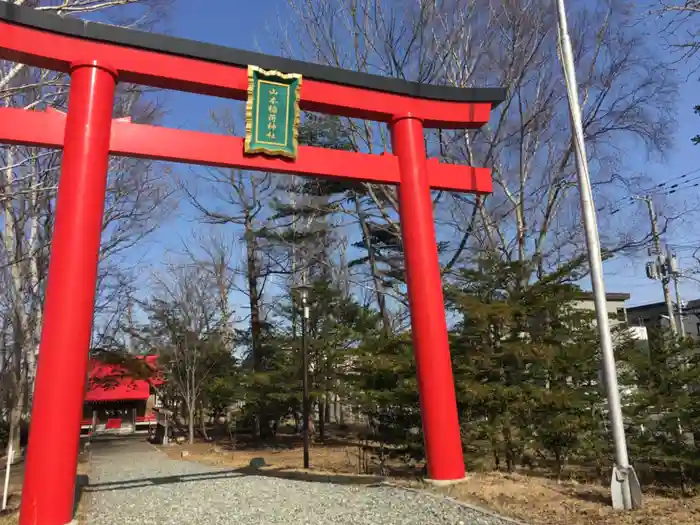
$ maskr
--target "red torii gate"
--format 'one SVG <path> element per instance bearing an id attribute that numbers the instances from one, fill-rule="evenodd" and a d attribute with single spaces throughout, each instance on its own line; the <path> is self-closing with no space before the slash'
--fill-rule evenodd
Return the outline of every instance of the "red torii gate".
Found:
<path id="1" fill-rule="evenodd" d="M 71 76 L 68 113 L 0 108 L 0 142 L 64 149 L 53 236 L 20 519 L 22 525 L 63 525 L 71 521 L 81 416 L 93 312 L 96 276 L 109 154 L 188 163 L 324 177 L 332 177 L 400 185 L 399 202 L 423 428 L 429 478 L 437 483 L 461 480 L 465 474 L 448 341 L 430 188 L 485 194 L 493 190 L 489 169 L 445 164 L 426 158 L 423 128 L 478 128 L 488 121 L 491 109 L 504 99 L 504 89 L 467 89 L 419 84 L 89 22 L 63 18 L 0 2 L 0 58 L 67 73 Z M 112 119 L 115 85 L 119 81 L 242 100 L 247 97 L 249 63 L 266 69 L 303 74 L 300 109 L 389 123 L 392 137 L 392 154 L 376 155 L 301 146 L 296 160 L 244 155 L 244 138 L 134 124 L 125 119 Z"/>

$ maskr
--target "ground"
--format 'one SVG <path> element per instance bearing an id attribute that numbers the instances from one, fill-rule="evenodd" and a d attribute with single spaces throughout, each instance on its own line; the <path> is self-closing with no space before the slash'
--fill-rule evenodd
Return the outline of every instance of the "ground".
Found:
<path id="1" fill-rule="evenodd" d="M 113 525 L 127 523 L 134 525 L 228 524 L 247 525 L 426 525 L 509 525 L 504 520 L 466 507 L 446 498 L 425 492 L 372 484 L 353 476 L 337 477 L 331 482 L 324 478 L 291 479 L 272 470 L 236 469 L 172 459 L 145 442 L 121 439 L 108 442 L 95 442 L 91 460 L 90 482 L 83 493 L 88 502 L 87 522 L 93 525 Z"/>
<path id="2" fill-rule="evenodd" d="M 10 473 L 10 478 L 8 488 L 7 511 L 0 511 L 0 525 L 9 525 L 17 522 L 16 512 L 19 505 L 19 498 L 23 476 L 24 466 L 23 461 L 11 466 Z M 3 466 L 0 472 L 2 483 L 4 483 L 6 468 L 6 458 L 2 458 Z M 2 494 L 0 491 L 0 498 L 2 498 Z"/>
<path id="3" fill-rule="evenodd" d="M 609 488 L 594 483 L 578 483 L 572 480 L 560 482 L 544 477 L 519 473 L 509 474 L 495 472 L 483 473 L 469 473 L 464 483 L 445 489 L 430 488 L 413 477 L 395 475 L 388 479 L 392 484 L 425 490 L 457 499 L 533 525 L 569 525 L 573 523 L 591 525 L 656 525 L 663 522 L 685 525 L 700 523 L 700 497 L 681 499 L 657 495 L 651 487 L 646 487 L 643 508 L 632 512 L 616 512 L 609 506 Z M 327 446 L 314 445 L 311 449 L 311 470 L 302 470 L 302 452 L 297 443 L 285 443 L 284 447 L 237 450 L 231 450 L 225 445 L 199 442 L 192 445 L 176 445 L 162 448 L 172 458 L 237 469 L 245 468 L 254 457 L 262 457 L 268 466 L 261 469 L 274 472 L 276 476 L 298 479 L 325 480 L 330 482 L 352 478 L 358 483 L 375 483 L 385 479 L 371 475 L 359 475 L 359 447 L 333 443 Z"/>
<path id="4" fill-rule="evenodd" d="M 16 525 L 18 522 L 18 513 L 21 497 L 21 491 L 24 472 L 24 457 L 18 462 L 11 466 L 10 473 L 11 473 L 8 488 L 9 493 L 6 511 L 0 511 L 0 525 Z M 77 470 L 79 485 L 86 483 L 89 470 L 88 455 L 84 453 L 81 453 Z M 76 515 L 79 525 L 84 525 L 84 520 L 82 515 L 84 512 L 84 505 L 80 505 L 76 510 Z M 0 470 L 0 478 L 4 484 L 5 473 L 6 457 L 0 458 L 3 467 Z M 2 497 L 2 492 L 0 492 L 0 502 Z M 80 499 L 75 503 L 81 503 Z"/>
<path id="5" fill-rule="evenodd" d="M 314 444 L 311 449 L 312 468 L 308 471 L 301 469 L 302 453 L 297 442 L 281 440 L 282 446 L 257 448 L 241 443 L 245 450 L 233 450 L 225 444 L 203 443 L 155 447 L 138 438 L 99 439 L 93 443 L 91 465 L 80 464 L 80 473 L 84 475 L 89 467 L 89 484 L 82 490 L 77 515 L 79 524 L 106 525 L 128 522 L 136 525 L 238 523 L 319 525 L 323 523 L 388 525 L 419 524 L 506 525 L 505 521 L 474 509 L 485 508 L 531 525 L 589 524 L 594 525 L 656 525 L 663 522 L 685 525 L 700 523 L 700 497 L 682 500 L 656 495 L 650 487 L 645 488 L 644 509 L 632 512 L 615 512 L 609 507 L 608 488 L 599 485 L 569 481 L 558 483 L 554 480 L 525 474 L 470 473 L 464 483 L 445 489 L 430 488 L 401 470 L 393 470 L 389 479 L 359 472 L 373 469 L 360 461 L 361 447 L 333 442 L 326 446 Z M 11 508 L 18 505 L 22 464 L 13 470 Z M 0 525 L 17 524 L 16 512 L 0 516 Z M 253 458 L 263 458 L 266 466 L 256 470 L 248 466 Z M 463 507 L 450 499 L 466 502 L 470 507 Z"/>

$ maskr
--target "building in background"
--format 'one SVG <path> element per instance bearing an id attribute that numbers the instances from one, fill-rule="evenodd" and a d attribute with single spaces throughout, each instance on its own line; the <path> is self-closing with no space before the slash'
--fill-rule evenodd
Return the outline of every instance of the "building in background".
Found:
<path id="1" fill-rule="evenodd" d="M 157 356 L 151 355 L 136 358 L 145 360 L 148 367 L 153 370 L 153 376 L 147 379 L 137 379 L 130 377 L 128 371 L 119 365 L 105 363 L 92 358 L 89 363 L 88 385 L 83 406 L 83 418 L 81 422 L 81 433 L 113 433 L 128 434 L 138 432 L 147 432 L 156 422 L 155 410 L 159 405 L 157 389 L 165 383 L 157 367 Z"/>
<path id="2" fill-rule="evenodd" d="M 630 326 L 644 326 L 651 332 L 669 328 L 668 313 L 665 302 L 661 301 L 627 308 L 628 322 Z M 700 300 L 692 300 L 683 304 L 683 318 L 682 329 L 683 335 L 696 339 L 700 339 Z"/>
<path id="3" fill-rule="evenodd" d="M 626 293 L 606 293 L 606 301 L 607 309 L 610 319 L 611 328 L 613 328 L 621 323 L 627 323 L 628 319 L 627 316 L 626 301 L 630 299 L 630 294 Z M 595 311 L 594 297 L 592 292 L 582 292 L 579 299 L 574 305 L 580 308 Z"/>

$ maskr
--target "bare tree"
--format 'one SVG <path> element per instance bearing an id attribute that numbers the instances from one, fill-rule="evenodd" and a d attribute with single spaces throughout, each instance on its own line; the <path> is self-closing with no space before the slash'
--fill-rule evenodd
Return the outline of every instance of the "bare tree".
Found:
<path id="1" fill-rule="evenodd" d="M 10 422 L 12 438 L 18 448 L 19 424 L 30 407 L 42 319 L 43 298 L 61 157 L 60 152 L 22 146 L 2 146 L 0 157 L 0 272 L 6 285 L 0 292 L 4 308 L 0 312 L 7 352 L 3 370 L 5 384 L 10 386 Z M 114 256 L 126 249 L 154 227 L 153 221 L 145 217 L 161 202 L 165 192 L 154 168 L 140 161 L 112 160 L 110 164 L 110 187 L 104 229 L 106 241 L 102 255 L 104 261 L 114 261 Z M 4 105 L 27 109 L 66 108 L 69 79 L 65 74 L 42 70 L 21 64 L 0 62 L 0 99 Z M 140 27 L 150 27 L 154 21 L 162 20 L 168 0 L 64 0 L 58 1 L 16 0 L 14 4 L 72 17 L 103 10 L 109 21 Z M 133 115 L 150 122 L 157 114 L 156 108 L 143 100 L 143 91 L 133 86 L 119 86 L 116 111 L 118 116 Z M 101 277 L 104 284 L 107 275 L 114 275 L 114 267 L 107 273 L 103 264 Z M 103 296 L 107 287 L 101 287 L 99 291 Z"/>
<path id="2" fill-rule="evenodd" d="M 465 46 L 449 73 L 450 82 L 457 86 L 492 81 L 509 87 L 508 97 L 490 123 L 479 134 L 458 134 L 444 148 L 448 157 L 478 165 L 492 165 L 496 190 L 490 198 L 467 205 L 474 221 L 479 221 L 479 228 L 472 227 L 478 246 L 498 250 L 507 259 L 532 260 L 539 273 L 575 257 L 581 245 L 581 232 L 576 203 L 571 138 L 559 68 L 556 58 L 556 22 L 549 10 L 523 7 L 520 2 L 506 2 L 492 9 L 491 19 L 495 30 L 486 35 L 474 34 L 473 42 L 486 39 L 482 45 L 488 60 L 495 66 L 486 71 L 460 65 L 474 63 L 474 45 Z M 623 170 L 623 152 L 630 148 L 648 153 L 663 151 L 669 144 L 675 83 L 659 62 L 650 60 L 651 50 L 645 47 L 642 34 L 635 34 L 632 22 L 623 6 L 612 5 L 592 10 L 574 3 L 573 14 L 577 60 L 581 81 L 586 139 L 592 162 L 595 166 L 594 183 L 601 212 L 624 196 L 613 184 Z M 607 248 L 614 249 L 629 244 L 629 230 L 618 226 L 603 229 Z"/>
<path id="3" fill-rule="evenodd" d="M 697 54 L 700 49 L 700 30 L 698 27 L 698 19 L 700 16 L 700 1 L 696 0 L 683 0 L 681 1 L 661 2 L 660 6 L 657 4 L 653 4 L 652 13 L 659 14 L 667 19 L 666 33 L 672 37 L 672 45 L 678 48 L 682 53 L 682 58 L 686 59 Z"/>
<path id="4" fill-rule="evenodd" d="M 437 14 L 441 8 L 446 15 L 455 8 L 455 2 L 446 2 L 442 8 L 434 2 L 415 2 L 402 4 L 400 10 L 394 3 L 366 0 L 312 0 L 302 3 L 289 1 L 289 6 L 296 16 L 291 28 L 282 28 L 281 42 L 284 52 L 296 55 L 300 53 L 310 60 L 337 67 L 424 82 L 439 82 L 447 61 L 451 60 L 450 51 L 458 42 L 445 32 L 438 36 L 441 21 Z M 364 265 L 367 270 L 369 285 L 374 292 L 374 301 L 381 314 L 385 331 L 391 330 L 394 324 L 391 318 L 401 317 L 406 304 L 403 295 L 405 291 L 402 281 L 390 278 L 401 274 L 403 266 L 396 254 L 383 258 L 377 238 L 393 240 L 389 243 L 400 247 L 400 229 L 398 219 L 398 200 L 394 189 L 383 185 L 364 184 L 360 189 L 349 191 L 348 207 L 343 208 L 357 224 L 362 245 L 366 251 Z M 390 149 L 386 126 L 362 121 L 343 119 L 353 151 L 377 153 Z M 362 267 L 353 263 L 354 268 Z M 360 282 L 360 287 L 368 286 Z"/>
<path id="5" fill-rule="evenodd" d="M 222 316 L 220 305 L 220 288 L 208 269 L 199 262 L 182 265 L 171 265 L 166 273 L 155 278 L 156 294 L 147 306 L 151 321 L 147 336 L 166 360 L 169 380 L 173 383 L 186 406 L 188 418 L 189 442 L 193 444 L 196 414 L 205 384 L 217 362 L 212 356 L 221 351 L 226 327 L 230 320 Z"/>
<path id="6" fill-rule="evenodd" d="M 478 2 L 474 0 L 420 1 L 404 4 L 400 10 L 393 3 L 368 0 L 313 0 L 303 3 L 289 2 L 296 16 L 293 23 L 294 35 L 303 35 L 300 45 L 288 38 L 282 42 L 290 53 L 301 49 L 306 58 L 334 66 L 409 79 L 465 87 L 506 86 L 507 96 L 486 127 L 476 132 L 437 132 L 427 134 L 429 153 L 448 161 L 493 168 L 495 193 L 485 198 L 434 192 L 438 239 L 444 241 L 444 273 L 485 251 L 498 252 L 503 259 L 524 261 L 539 275 L 579 255 L 582 245 L 576 199 L 571 133 L 566 110 L 566 99 L 557 53 L 555 11 L 535 1 Z M 646 240 L 631 229 L 632 221 L 608 220 L 608 214 L 629 191 L 618 180 L 636 178 L 624 170 L 625 154 L 652 155 L 667 150 L 674 122 L 672 109 L 677 87 L 672 74 L 664 68 L 664 60 L 635 26 L 635 16 L 621 1 L 597 5 L 576 1 L 568 2 L 583 100 L 585 129 L 605 245 L 611 252 Z M 368 186 L 360 207 L 351 211 L 359 220 L 363 237 L 362 214 L 368 215 L 398 237 L 396 196 L 391 188 Z M 371 152 L 386 147 L 386 128 L 352 120 L 346 122 L 358 149 Z"/>
<path id="7" fill-rule="evenodd" d="M 221 330 L 225 345 L 233 349 L 235 341 L 233 308 L 231 304 L 231 294 L 235 290 L 237 273 L 234 258 L 236 251 L 236 242 L 232 235 L 227 235 L 226 232 L 217 231 L 213 228 L 207 233 L 194 233 L 191 240 L 183 243 L 183 250 L 185 258 L 192 264 L 198 264 L 210 277 L 215 287 L 218 309 L 220 313 L 222 326 Z"/>
<path id="8" fill-rule="evenodd" d="M 277 179 L 268 173 L 253 173 L 230 169 L 213 169 L 197 170 L 196 184 L 183 178 L 181 186 L 189 201 L 200 215 L 201 220 L 207 224 L 232 227 L 243 244 L 243 263 L 237 268 L 237 272 L 243 279 L 243 285 L 237 285 L 236 290 L 248 296 L 249 316 L 249 323 L 251 335 L 251 362 L 254 370 L 259 366 L 262 356 L 259 350 L 262 326 L 265 319 L 263 298 L 268 280 L 273 272 L 271 268 L 275 263 L 272 254 L 267 254 L 261 245 L 264 241 L 260 235 L 261 230 L 268 224 L 269 204 L 277 188 Z M 227 112 L 212 115 L 217 129 L 226 133 L 233 133 L 233 117 Z"/>
<path id="9" fill-rule="evenodd" d="M 239 170 L 210 168 L 193 170 L 197 175 L 194 181 L 183 176 L 180 185 L 188 200 L 199 214 L 201 222 L 222 227 L 238 236 L 242 245 L 242 261 L 235 269 L 238 278 L 234 287 L 236 291 L 246 296 L 248 300 L 248 314 L 246 318 L 249 329 L 247 343 L 249 353 L 248 358 L 252 373 L 262 371 L 264 359 L 263 345 L 264 329 L 268 315 L 264 297 L 271 277 L 278 272 L 280 263 L 275 252 L 266 250 L 263 231 L 269 222 L 269 204 L 276 192 L 279 178 L 267 173 L 252 173 Z M 234 119 L 228 110 L 212 114 L 212 121 L 217 131 L 232 134 L 234 127 Z M 258 430 L 262 436 L 268 427 L 264 414 L 258 414 Z M 228 260 L 229 255 L 220 252 L 219 261 Z M 230 244 L 226 246 L 219 246 L 215 251 L 219 252 L 223 249 L 232 248 Z"/>
<path id="10" fill-rule="evenodd" d="M 233 356 L 237 345 L 235 325 L 234 309 L 232 305 L 233 293 L 236 283 L 236 265 L 233 259 L 236 253 L 234 238 L 220 230 L 216 232 L 213 228 L 210 232 L 193 234 L 191 241 L 183 243 L 183 251 L 186 259 L 190 264 L 199 265 L 212 282 L 221 324 L 218 329 L 218 337 L 221 350 Z M 200 426 L 203 436 L 207 436 L 205 416 L 205 404 L 211 401 L 203 397 L 199 399 L 200 421 Z"/>

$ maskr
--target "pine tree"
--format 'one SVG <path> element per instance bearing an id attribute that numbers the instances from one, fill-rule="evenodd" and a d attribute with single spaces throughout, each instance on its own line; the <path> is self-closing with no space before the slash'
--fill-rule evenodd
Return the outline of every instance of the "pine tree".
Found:
<path id="1" fill-rule="evenodd" d="M 575 306 L 581 295 L 580 289 L 572 283 L 580 277 L 578 259 L 537 281 L 523 284 L 521 277 L 528 270 L 519 262 L 505 262 L 492 258 L 478 260 L 476 267 L 462 270 L 460 280 L 448 289 L 449 307 L 461 317 L 452 333 L 452 352 L 465 445 L 468 455 L 483 455 L 484 450 L 490 450 L 497 469 L 504 459 L 507 470 L 512 470 L 526 453 L 536 452 L 542 457 L 553 460 L 559 473 L 572 453 L 581 453 L 587 442 L 597 442 L 602 427 L 600 390 L 597 385 L 598 375 L 597 339 L 592 313 Z"/>
<path id="2" fill-rule="evenodd" d="M 633 424 L 634 431 L 631 436 L 632 453 L 642 464 L 641 469 L 644 473 L 650 467 L 657 473 L 670 470 L 685 496 L 692 492 L 691 481 L 700 481 L 700 462 L 697 458 L 700 440 L 700 402 L 697 395 L 697 390 L 700 383 L 700 350 L 696 342 L 690 339 L 678 340 L 671 338 L 666 333 L 650 338 L 648 347 L 644 349 L 629 344 L 625 351 L 622 383 L 628 393 L 625 409 Z"/>
<path id="3" fill-rule="evenodd" d="M 325 427 L 330 418 L 330 403 L 339 397 L 341 404 L 350 400 L 352 384 L 347 379 L 348 371 L 354 370 L 353 353 L 368 332 L 378 325 L 376 314 L 358 304 L 354 298 L 346 294 L 335 281 L 325 276 L 319 276 L 311 282 L 308 295 L 309 317 L 307 324 L 307 348 L 309 360 L 310 395 L 313 408 L 319 412 L 319 436 L 322 441 L 326 436 Z M 272 376 L 277 393 L 270 392 L 266 394 L 284 402 L 290 413 L 299 420 L 301 407 L 302 353 L 300 333 L 293 334 L 290 327 L 290 321 L 303 315 L 299 301 L 289 298 L 280 302 L 277 312 L 278 318 L 286 328 L 279 330 L 274 362 L 275 372 Z"/>
<path id="4" fill-rule="evenodd" d="M 367 334 L 354 353 L 352 372 L 346 375 L 347 384 L 352 385 L 354 403 L 368 419 L 371 431 L 368 437 L 386 447 L 385 453 L 390 456 L 399 457 L 411 463 L 422 460 L 424 456 L 422 436 L 421 430 L 422 426 L 414 355 L 409 334 L 400 334 L 388 337 L 383 330 Z"/>

